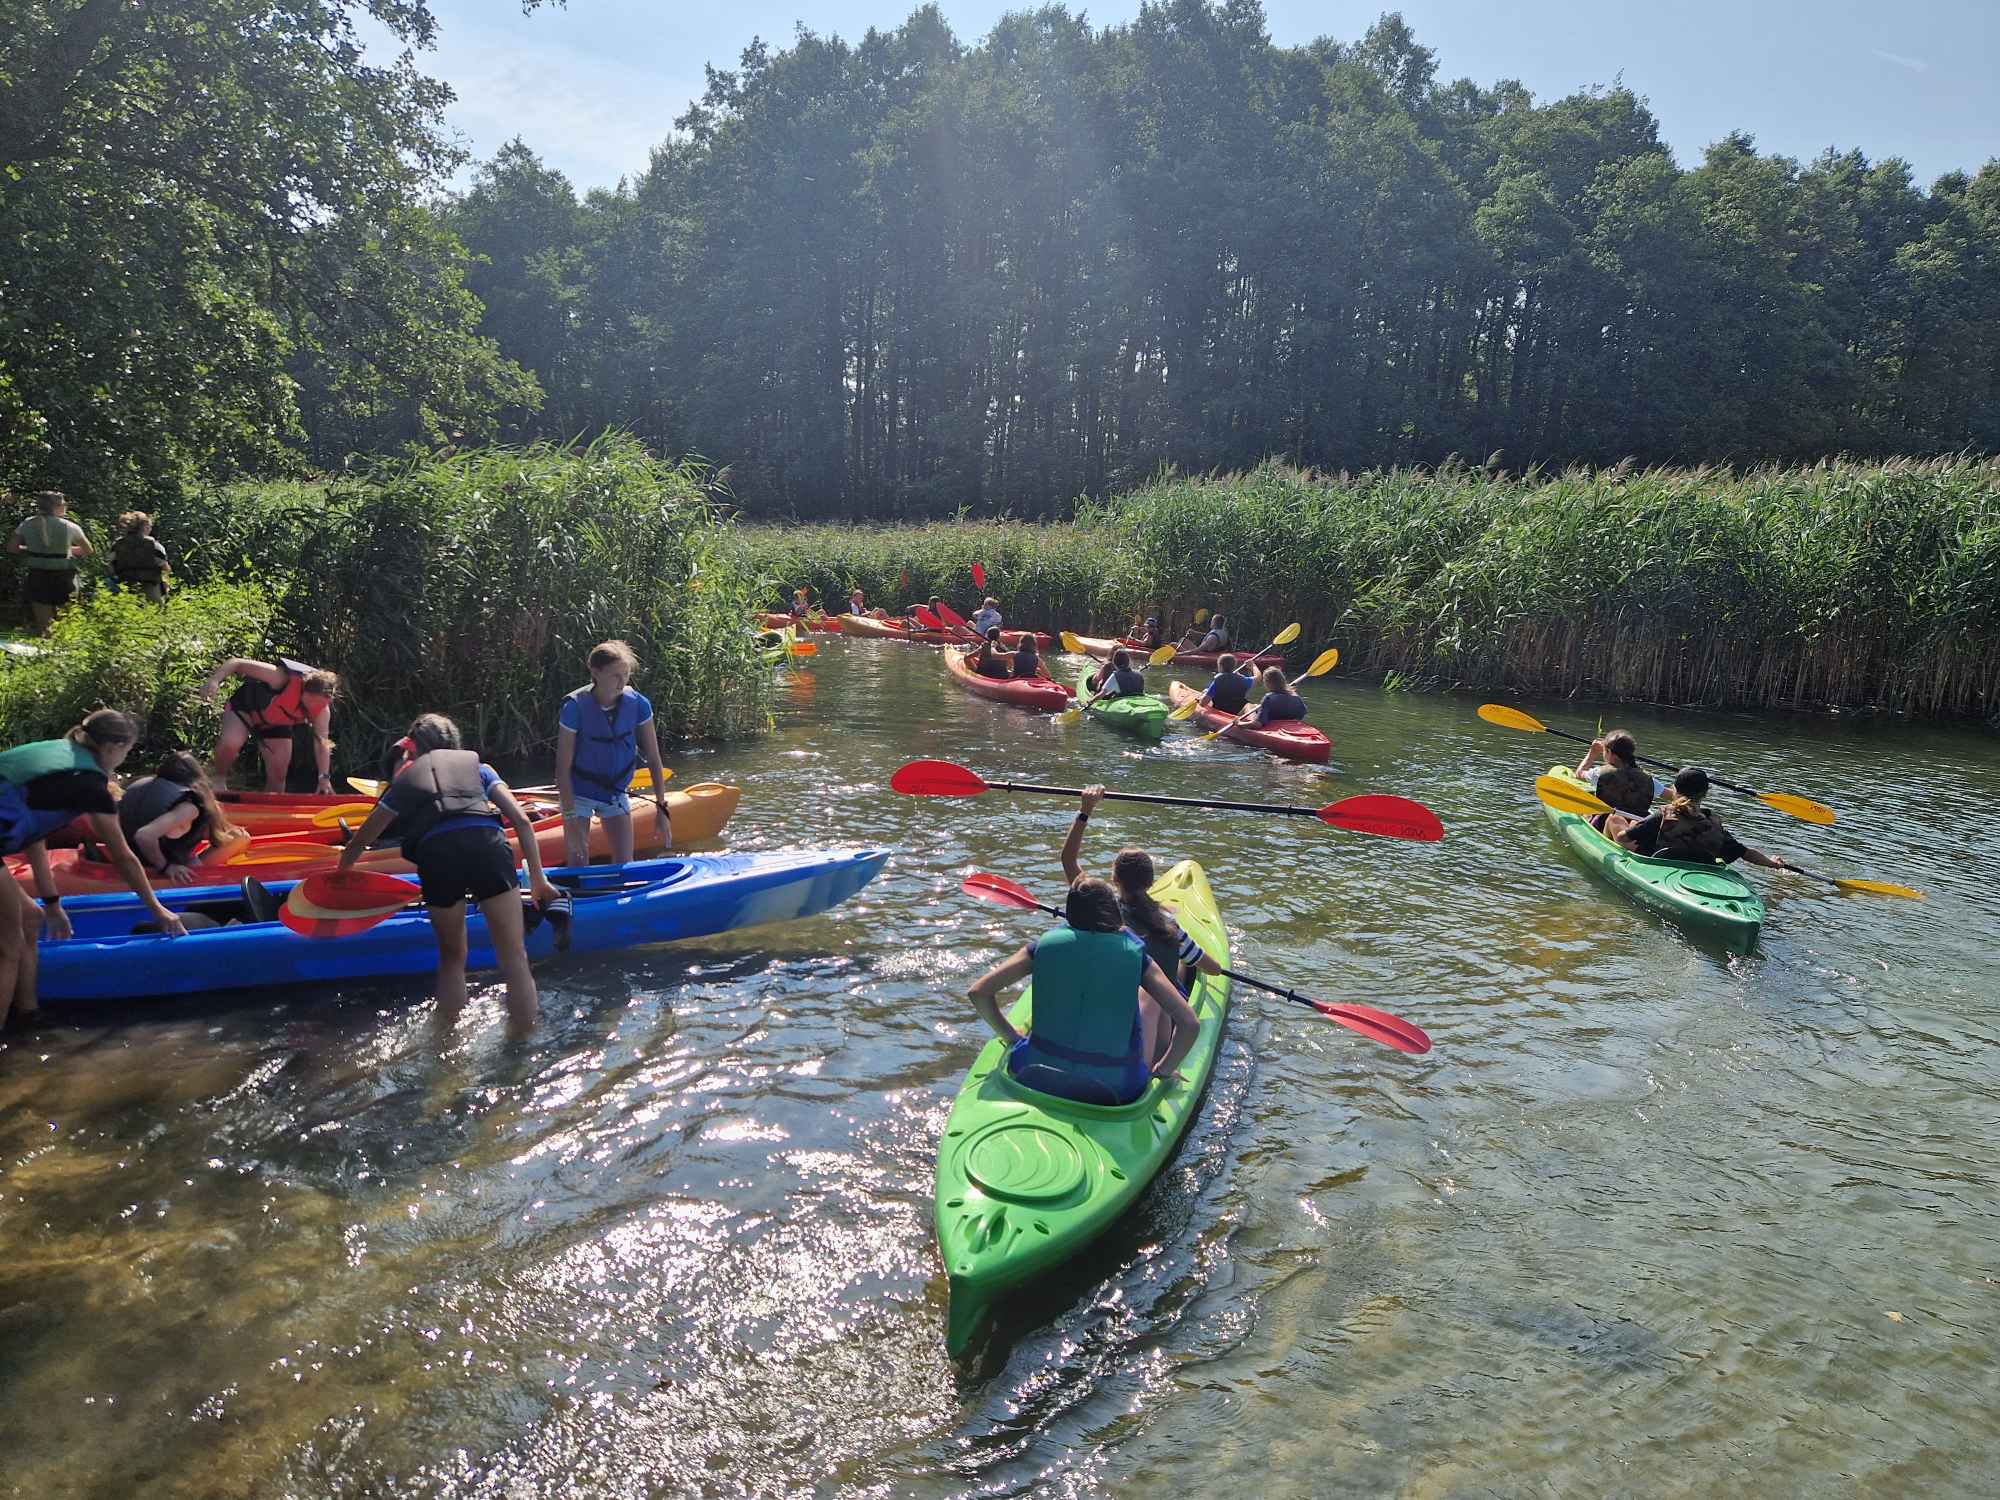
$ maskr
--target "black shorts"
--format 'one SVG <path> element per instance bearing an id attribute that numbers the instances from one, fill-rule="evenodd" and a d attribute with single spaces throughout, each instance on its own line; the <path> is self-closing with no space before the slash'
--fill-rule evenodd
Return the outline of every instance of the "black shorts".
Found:
<path id="1" fill-rule="evenodd" d="M 58 607 L 72 601 L 76 576 L 74 569 L 48 569 L 32 568 L 25 571 L 24 592 L 27 603 Z"/>
<path id="2" fill-rule="evenodd" d="M 240 711 L 231 706 L 227 707 L 231 715 L 243 723 L 250 737 L 258 741 L 291 740 L 298 725 L 286 724 L 255 725 Z"/>
<path id="3" fill-rule="evenodd" d="M 461 828 L 432 835 L 417 845 L 413 858 L 418 871 L 424 903 L 433 907 L 451 907 L 469 898 L 478 903 L 516 887 L 514 852 L 499 828 L 494 826 Z"/>

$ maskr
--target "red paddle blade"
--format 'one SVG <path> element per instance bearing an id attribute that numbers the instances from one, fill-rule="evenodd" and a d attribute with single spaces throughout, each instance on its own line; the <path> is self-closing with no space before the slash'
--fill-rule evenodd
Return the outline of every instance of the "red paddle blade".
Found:
<path id="1" fill-rule="evenodd" d="M 1422 1030 L 1392 1015 L 1368 1007 L 1315 1001 L 1314 1008 L 1331 1019 L 1396 1050 L 1415 1055 L 1421 1055 L 1431 1050 L 1432 1042 Z"/>
<path id="2" fill-rule="evenodd" d="M 1357 833 L 1422 842 L 1439 842 L 1445 835 L 1440 819 L 1422 804 L 1394 795 L 1370 794 L 1347 798 L 1319 809 L 1318 818 L 1327 824 Z"/>
<path id="3" fill-rule="evenodd" d="M 971 574 L 975 587 L 983 591 L 986 586 L 986 576 L 985 571 L 979 563 L 975 562 L 971 566 Z"/>
<path id="4" fill-rule="evenodd" d="M 945 628 L 941 619 L 926 606 L 920 605 L 913 610 L 913 614 L 921 626 L 927 629 L 938 630 Z"/>
<path id="5" fill-rule="evenodd" d="M 1037 910 L 1041 905 L 1031 893 L 1016 883 L 992 874 L 982 872 L 967 876 L 960 887 L 965 894 L 988 903 L 1023 910 Z"/>
<path id="6" fill-rule="evenodd" d="M 969 629 L 967 621 L 949 606 L 941 603 L 938 613 L 949 627 L 960 629 Z"/>
<path id="7" fill-rule="evenodd" d="M 950 762 L 937 760 L 920 760 L 905 764 L 893 774 L 890 783 L 891 790 L 904 795 L 942 797 L 976 796 L 989 788 L 976 773 Z"/>
<path id="8" fill-rule="evenodd" d="M 280 909 L 279 919 L 288 929 L 306 938 L 323 939 L 352 935 L 369 929 L 416 902 L 421 893 L 415 884 L 374 872 L 335 871 L 314 873 L 297 883 Z"/>

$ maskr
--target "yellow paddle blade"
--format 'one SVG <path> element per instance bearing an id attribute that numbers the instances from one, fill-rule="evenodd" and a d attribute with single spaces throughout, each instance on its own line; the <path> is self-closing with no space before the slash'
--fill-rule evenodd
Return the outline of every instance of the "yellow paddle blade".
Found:
<path id="1" fill-rule="evenodd" d="M 1476 712 L 1481 719 L 1498 726 L 1530 732 L 1547 732 L 1546 726 L 1531 716 L 1520 711 L 1503 705 L 1489 703 L 1481 705 Z"/>
<path id="2" fill-rule="evenodd" d="M 1070 706 L 1055 716 L 1055 722 L 1059 725 L 1066 727 L 1078 723 L 1083 717 L 1083 711 L 1080 704 L 1073 702 Z"/>
<path id="3" fill-rule="evenodd" d="M 1923 893 L 1909 887 L 1888 883 L 1854 879 L 1834 878 L 1834 884 L 1844 890 L 1914 900 L 1925 900 Z"/>
<path id="4" fill-rule="evenodd" d="M 628 791 L 641 792 L 651 789 L 654 783 L 650 767 L 642 767 L 634 773 L 629 784 Z M 672 779 L 674 774 L 670 768 L 663 768 L 662 784 Z"/>
<path id="5" fill-rule="evenodd" d="M 1272 644 L 1276 646 L 1289 644 L 1297 639 L 1301 632 L 1301 626 L 1296 622 L 1292 622 L 1274 638 Z"/>
<path id="6" fill-rule="evenodd" d="M 374 802 L 355 802 L 332 805 L 316 812 L 310 820 L 310 826 L 317 828 L 330 828 L 347 819 L 365 819 L 374 809 Z"/>
<path id="7" fill-rule="evenodd" d="M 1300 675 L 1302 679 L 1322 676 L 1329 672 L 1339 663 L 1339 652 L 1337 648 L 1330 648 L 1317 657 L 1305 672 Z"/>
<path id="8" fill-rule="evenodd" d="M 1755 793 L 1756 799 L 1765 805 L 1802 821 L 1823 826 L 1835 824 L 1836 816 L 1832 809 L 1808 798 L 1780 793 Z M 1904 889 L 1896 886 L 1893 891 L 1898 894 Z"/>
<path id="9" fill-rule="evenodd" d="M 344 778 L 351 790 L 363 796 L 378 800 L 386 784 L 382 781 L 363 777 L 349 776 Z"/>
<path id="10" fill-rule="evenodd" d="M 1208 617 L 1208 611 L 1205 607 L 1196 610 L 1192 618 L 1192 623 L 1197 626 L 1203 624 Z"/>
<path id="11" fill-rule="evenodd" d="M 1543 804 L 1557 811 L 1586 817 L 1616 811 L 1586 789 L 1557 777 L 1545 774 L 1537 778 L 1535 785 L 1536 796 Z"/>
<path id="12" fill-rule="evenodd" d="M 1219 737 L 1233 727 L 1238 722 L 1233 716 L 1229 721 L 1212 731 L 1208 732 L 1201 736 L 1201 742 L 1211 741 Z"/>
<path id="13" fill-rule="evenodd" d="M 1168 717 L 1169 721 L 1182 722 L 1193 717 L 1200 704 L 1199 699 L 1195 698 L 1177 706 L 1170 711 Z"/>
<path id="14" fill-rule="evenodd" d="M 1178 653 L 1178 647 L 1173 644 L 1164 644 L 1153 651 L 1149 658 L 1148 664 L 1155 667 L 1166 665 L 1172 661 Z"/>
<path id="15" fill-rule="evenodd" d="M 1059 633 L 1059 638 L 1065 652 L 1073 654 L 1087 654 L 1079 638 L 1073 631 L 1064 630 Z"/>

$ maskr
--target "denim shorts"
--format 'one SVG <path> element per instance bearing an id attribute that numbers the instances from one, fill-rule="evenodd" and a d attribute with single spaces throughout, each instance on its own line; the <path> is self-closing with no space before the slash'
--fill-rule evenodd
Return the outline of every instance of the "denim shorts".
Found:
<path id="1" fill-rule="evenodd" d="M 573 794 L 573 809 L 565 816 L 570 819 L 587 821 L 594 817 L 601 819 L 610 819 L 631 814 L 629 795 L 621 791 L 614 800 L 603 800 L 584 795 L 580 791 Z"/>

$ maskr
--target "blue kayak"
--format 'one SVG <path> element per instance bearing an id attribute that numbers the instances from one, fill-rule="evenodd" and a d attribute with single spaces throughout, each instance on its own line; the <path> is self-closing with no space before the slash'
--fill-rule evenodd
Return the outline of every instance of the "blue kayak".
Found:
<path id="1" fill-rule="evenodd" d="M 435 936 L 420 906 L 358 934 L 325 940 L 299 937 L 274 919 L 256 920 L 250 895 L 231 888 L 162 888 L 162 902 L 177 913 L 219 923 L 171 940 L 151 929 L 150 912 L 131 894 L 78 897 L 64 903 L 74 929 L 71 940 L 41 942 L 38 993 L 42 1001 L 114 1000 L 434 972 L 437 959 Z M 549 871 L 550 879 L 574 896 L 567 952 L 594 953 L 668 942 L 816 915 L 850 898 L 878 874 L 889 854 L 880 848 L 698 856 Z M 483 920 L 475 907 L 468 920 L 469 968 L 495 966 Z M 549 957 L 555 950 L 554 925 L 542 920 L 526 936 L 530 959 Z M 294 882 L 274 882 L 261 889 L 281 904 Z"/>

